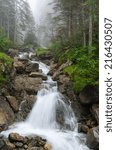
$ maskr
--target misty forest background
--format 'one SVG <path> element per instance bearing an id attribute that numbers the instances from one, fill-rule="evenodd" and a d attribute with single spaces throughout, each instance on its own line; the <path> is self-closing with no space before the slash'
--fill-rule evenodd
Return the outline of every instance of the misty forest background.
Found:
<path id="1" fill-rule="evenodd" d="M 87 85 L 98 85 L 99 75 L 99 71 L 98 67 L 99 65 L 98 61 L 99 51 L 99 41 L 98 36 L 99 38 L 98 32 L 99 26 L 99 7 L 98 0 L 56 0 L 48 5 L 54 6 L 50 14 L 49 12 L 46 17 L 45 22 L 37 25 L 32 14 L 30 6 L 26 0 L 0 0 L 0 85 L 4 84 L 8 79 L 8 75 L 12 67 L 12 58 L 7 56 L 9 48 L 17 49 L 24 48 L 34 48 L 38 56 L 43 55 L 47 53 L 52 53 L 55 61 L 56 61 L 60 64 L 67 61 L 71 62 L 71 65 L 65 68 L 64 72 L 70 76 L 73 82 L 74 90 L 78 91 Z"/>

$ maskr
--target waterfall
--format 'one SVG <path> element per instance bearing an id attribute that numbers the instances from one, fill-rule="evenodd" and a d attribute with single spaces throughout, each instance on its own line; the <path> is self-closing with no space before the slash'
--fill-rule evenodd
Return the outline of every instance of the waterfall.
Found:
<path id="1" fill-rule="evenodd" d="M 2 134 L 3 135 L 7 137 L 11 132 L 15 132 L 20 134 L 24 136 L 33 135 L 41 136 L 42 137 L 46 139 L 52 145 L 52 149 L 55 150 L 89 150 L 85 144 L 85 135 L 83 134 L 78 133 L 76 129 L 77 124 L 77 120 L 71 107 L 68 103 L 66 103 L 62 94 L 58 92 L 57 86 L 57 82 L 53 81 L 51 77 L 49 76 L 48 75 L 48 80 L 43 82 L 43 89 L 39 90 L 37 95 L 37 99 L 34 105 L 32 110 L 25 121 L 24 122 L 16 123 L 10 127 L 7 131 L 3 131 Z M 42 69 L 43 73 L 47 75 L 47 74 L 49 70 L 49 66 L 46 65 L 41 62 L 37 62 L 35 63 L 39 63 L 39 68 Z"/>

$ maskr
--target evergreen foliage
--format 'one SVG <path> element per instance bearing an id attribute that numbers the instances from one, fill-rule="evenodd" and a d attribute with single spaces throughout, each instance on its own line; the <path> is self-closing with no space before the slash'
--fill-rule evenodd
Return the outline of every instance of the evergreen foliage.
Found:
<path id="1" fill-rule="evenodd" d="M 72 79 L 75 91 L 79 91 L 87 85 L 98 85 L 99 79 L 99 34 L 98 36 L 99 30 L 99 2 L 96 0 L 56 0 L 54 4 L 54 10 L 57 15 L 58 16 L 53 17 L 54 23 L 54 29 L 56 37 L 55 35 L 52 41 L 53 41 L 50 47 L 50 48 L 54 54 L 55 60 L 57 60 L 60 64 L 63 62 L 69 61 L 73 64 L 63 70 L 65 71 L 64 72 L 68 74 L 71 78 Z"/>

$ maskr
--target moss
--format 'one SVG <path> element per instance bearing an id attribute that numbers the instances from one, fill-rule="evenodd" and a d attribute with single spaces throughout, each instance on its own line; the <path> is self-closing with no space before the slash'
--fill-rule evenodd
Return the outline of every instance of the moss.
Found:
<path id="1" fill-rule="evenodd" d="M 42 56 L 49 53 L 50 51 L 48 49 L 42 48 L 38 48 L 36 51 L 36 53 L 38 57 L 41 56 Z"/>
<path id="2" fill-rule="evenodd" d="M 10 73 L 12 69 L 12 67 L 13 59 L 12 59 L 7 55 L 3 53 L 0 53 L 0 86 L 4 84 L 8 79 L 10 75 Z"/>

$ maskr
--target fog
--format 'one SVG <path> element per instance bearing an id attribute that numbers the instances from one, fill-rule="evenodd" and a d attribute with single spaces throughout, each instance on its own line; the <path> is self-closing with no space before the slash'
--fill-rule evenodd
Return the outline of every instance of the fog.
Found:
<path id="1" fill-rule="evenodd" d="M 42 47 L 48 47 L 48 46 L 50 42 L 50 27 L 51 29 L 50 24 L 50 19 L 48 18 L 48 14 L 49 14 L 53 11 L 52 7 L 54 6 L 49 4 L 53 2 L 53 0 L 28 0 L 29 3 L 34 17 L 35 19 L 35 21 L 38 26 L 39 32 L 37 34 L 38 40 L 38 44 Z"/>
<path id="2" fill-rule="evenodd" d="M 41 22 L 45 19 L 46 15 L 52 11 L 52 6 L 48 4 L 50 3 L 54 0 L 28 0 L 33 13 L 35 20 L 37 24 L 41 24 Z"/>

